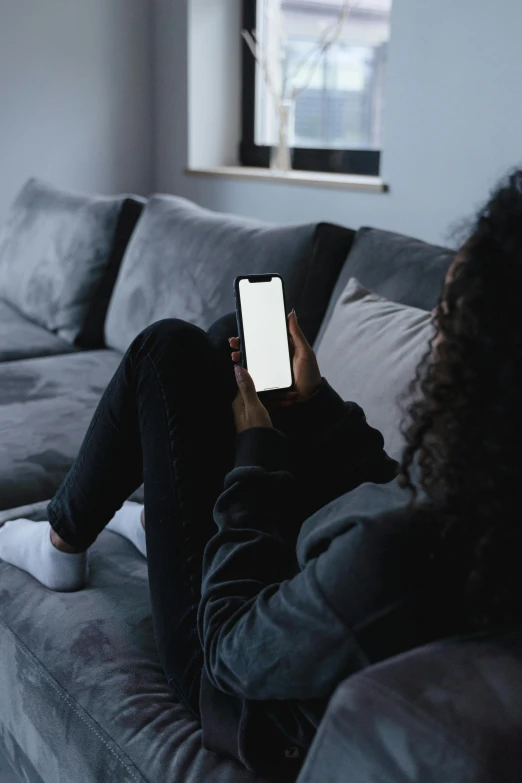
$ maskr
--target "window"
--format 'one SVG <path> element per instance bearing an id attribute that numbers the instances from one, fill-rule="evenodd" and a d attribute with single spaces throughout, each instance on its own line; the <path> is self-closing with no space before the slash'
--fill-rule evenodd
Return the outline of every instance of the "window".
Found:
<path id="1" fill-rule="evenodd" d="M 296 99 L 293 140 L 295 169 L 373 175 L 379 174 L 382 133 L 383 91 L 390 26 L 391 0 L 352 0 L 348 18 L 335 41 L 321 58 L 316 58 L 315 66 L 303 65 L 319 37 L 327 27 L 333 27 L 342 12 L 343 0 L 244 0 L 243 26 L 250 31 L 255 31 L 259 47 L 265 59 L 269 61 L 280 85 L 285 77 L 299 93 Z M 260 68 L 256 64 L 250 50 L 245 45 L 243 57 L 243 133 L 240 156 L 242 165 L 265 167 L 269 165 L 270 148 L 275 143 L 277 128 L 273 99 Z"/>

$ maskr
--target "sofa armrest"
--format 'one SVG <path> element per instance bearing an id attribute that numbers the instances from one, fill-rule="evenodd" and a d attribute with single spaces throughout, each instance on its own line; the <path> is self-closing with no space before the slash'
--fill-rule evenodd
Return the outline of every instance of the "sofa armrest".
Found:
<path id="1" fill-rule="evenodd" d="M 391 659 L 350 678 L 340 686 L 333 698 L 299 777 L 298 783 L 316 783 L 327 780 L 331 783 L 366 783 L 376 780 L 397 783 L 496 783 L 518 779 L 522 763 L 522 745 L 517 740 L 522 731 L 522 629 L 494 636 L 489 635 L 453 642 L 434 644 Z"/>

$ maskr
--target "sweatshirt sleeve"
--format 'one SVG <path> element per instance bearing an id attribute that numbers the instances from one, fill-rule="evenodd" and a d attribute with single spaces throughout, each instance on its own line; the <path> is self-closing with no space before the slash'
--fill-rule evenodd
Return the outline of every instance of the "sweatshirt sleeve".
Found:
<path id="1" fill-rule="evenodd" d="M 251 469 L 239 468 L 230 473 L 228 486 L 216 505 L 216 520 L 220 530 L 207 547 L 200 617 L 207 677 L 218 690 L 253 701 L 326 699 L 344 678 L 377 661 L 428 641 L 433 633 L 444 635 L 437 613 L 417 609 L 419 605 L 427 606 L 425 592 L 432 570 L 430 555 L 436 540 L 436 526 L 415 522 L 404 497 L 390 495 L 384 488 L 368 485 L 359 489 L 360 498 L 337 524 L 337 534 L 332 537 L 327 517 L 321 539 L 314 537 L 302 561 L 302 570 L 294 569 L 294 547 L 285 544 L 273 516 L 259 516 L 254 525 L 245 528 L 230 508 L 237 508 L 243 480 L 251 483 Z M 250 484 L 251 499 L 255 504 L 257 493 L 263 493 L 260 509 L 270 494 L 260 481 L 257 488 Z M 434 602 L 444 605 L 440 589 Z"/>

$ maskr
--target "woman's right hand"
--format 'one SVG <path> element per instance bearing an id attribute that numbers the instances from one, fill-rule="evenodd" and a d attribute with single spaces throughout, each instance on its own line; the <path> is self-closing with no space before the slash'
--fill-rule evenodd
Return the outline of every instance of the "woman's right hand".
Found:
<path id="1" fill-rule="evenodd" d="M 288 317 L 288 324 L 291 343 L 293 350 L 293 371 L 295 384 L 295 388 L 298 394 L 297 402 L 304 402 L 317 391 L 322 382 L 322 378 L 319 368 L 316 355 L 313 349 L 308 342 L 298 323 L 295 309 Z"/>

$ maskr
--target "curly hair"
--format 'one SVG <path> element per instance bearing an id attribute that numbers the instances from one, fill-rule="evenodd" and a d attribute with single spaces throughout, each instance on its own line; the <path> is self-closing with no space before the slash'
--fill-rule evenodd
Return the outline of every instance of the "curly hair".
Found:
<path id="1" fill-rule="evenodd" d="M 422 504 L 438 528 L 435 560 L 443 559 L 447 574 L 455 577 L 459 587 L 460 607 L 472 628 L 520 621 L 522 617 L 522 170 L 517 170 L 499 187 L 474 221 L 471 235 L 457 255 L 446 280 L 435 314 L 437 333 L 419 367 L 411 390 L 414 401 L 409 407 L 405 449 L 401 469 L 402 483 L 412 491 L 412 504 L 419 508 Z M 418 487 L 427 495 L 428 503 L 419 504 Z"/>

